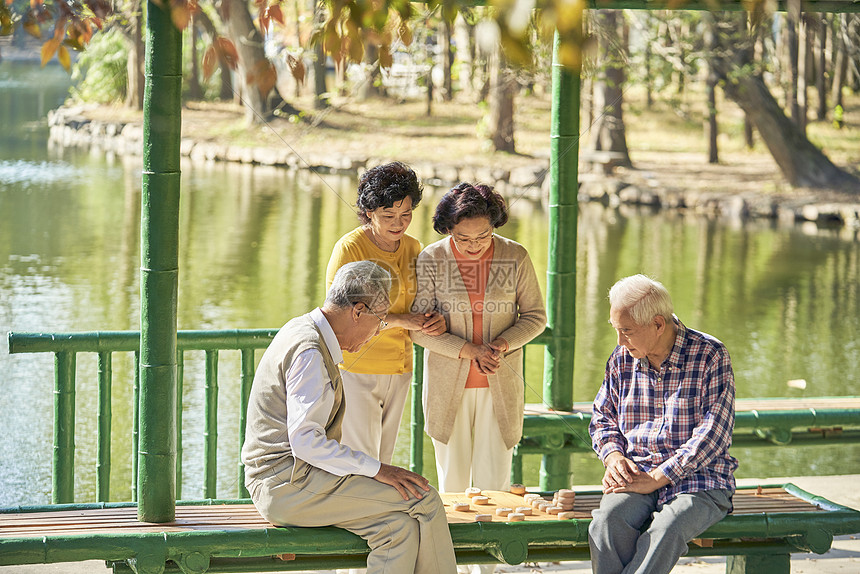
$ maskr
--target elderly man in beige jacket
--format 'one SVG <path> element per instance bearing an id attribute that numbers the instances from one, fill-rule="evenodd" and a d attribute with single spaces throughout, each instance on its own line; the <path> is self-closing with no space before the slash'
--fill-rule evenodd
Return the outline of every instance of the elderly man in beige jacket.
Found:
<path id="1" fill-rule="evenodd" d="M 342 381 L 337 364 L 343 360 L 343 351 L 355 352 L 384 326 L 389 304 L 390 274 L 373 262 L 363 261 L 344 265 L 335 276 L 323 307 L 289 321 L 278 333 L 260 360 L 250 395 L 245 443 L 242 452 L 247 486 L 256 507 L 264 518 L 279 526 L 338 526 L 364 537 L 370 548 L 366 566 L 370 573 L 394 572 L 399 573 L 452 574 L 457 567 L 442 500 L 423 476 L 389 465 L 340 443 L 344 407 Z"/>

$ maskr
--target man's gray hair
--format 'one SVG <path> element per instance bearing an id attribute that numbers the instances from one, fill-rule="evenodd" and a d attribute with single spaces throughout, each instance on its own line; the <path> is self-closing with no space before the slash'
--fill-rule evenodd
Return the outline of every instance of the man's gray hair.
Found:
<path id="1" fill-rule="evenodd" d="M 611 288 L 609 292 L 609 300 L 612 308 L 620 311 L 627 310 L 635 323 L 639 325 L 646 325 L 656 316 L 661 315 L 668 321 L 672 321 L 673 313 L 673 304 L 668 291 L 663 284 L 644 275 L 638 274 L 618 280 Z"/>
<path id="2" fill-rule="evenodd" d="M 392 283 L 390 273 L 379 265 L 371 261 L 360 261 L 345 264 L 337 271 L 326 297 L 326 302 L 340 308 L 346 308 L 360 302 L 373 306 L 382 301 L 388 302 Z"/>

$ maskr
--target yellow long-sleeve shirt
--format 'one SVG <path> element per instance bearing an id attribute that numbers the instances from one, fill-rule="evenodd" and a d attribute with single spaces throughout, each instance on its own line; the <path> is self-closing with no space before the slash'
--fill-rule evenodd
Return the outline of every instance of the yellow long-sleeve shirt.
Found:
<path id="1" fill-rule="evenodd" d="M 397 251 L 391 252 L 383 251 L 370 240 L 363 227 L 359 227 L 340 238 L 335 245 L 326 271 L 326 290 L 330 287 L 337 270 L 347 263 L 366 260 L 373 261 L 390 272 L 392 277 L 391 304 L 389 314 L 409 313 L 415 296 L 417 286 L 415 270 L 415 261 L 422 247 L 418 240 L 404 233 Z M 408 330 L 392 326 L 371 339 L 356 353 L 344 352 L 344 360 L 340 368 L 354 373 L 365 374 L 398 374 L 412 371 L 412 343 Z"/>

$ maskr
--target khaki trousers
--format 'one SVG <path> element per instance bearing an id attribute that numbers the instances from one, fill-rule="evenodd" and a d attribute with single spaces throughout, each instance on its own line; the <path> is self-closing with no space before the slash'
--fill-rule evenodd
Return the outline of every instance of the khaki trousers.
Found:
<path id="1" fill-rule="evenodd" d="M 357 534 L 367 542 L 371 550 L 367 560 L 367 573 L 372 574 L 453 574 L 456 570 L 455 556 L 443 504 L 436 490 L 431 488 L 420 500 L 413 498 L 405 502 L 395 488 L 370 478 L 353 474 L 340 477 L 298 461 L 297 465 L 289 464 L 276 475 L 251 480 L 248 486 L 254 504 L 263 517 L 274 524 L 285 526 L 337 526 Z"/>

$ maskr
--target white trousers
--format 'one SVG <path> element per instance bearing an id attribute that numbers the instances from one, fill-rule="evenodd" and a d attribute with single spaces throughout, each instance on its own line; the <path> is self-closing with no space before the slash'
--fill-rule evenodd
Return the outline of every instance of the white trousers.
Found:
<path id="1" fill-rule="evenodd" d="M 386 464 L 391 463 L 397 436 L 412 376 L 412 372 L 392 375 L 358 374 L 341 370 L 346 408 L 343 421 L 341 443 L 375 458 Z"/>
<path id="2" fill-rule="evenodd" d="M 490 388 L 473 389 L 465 389 L 462 401 L 456 415 L 452 435 L 447 445 L 433 439 L 440 492 L 461 492 L 472 486 L 488 490 L 509 490 L 513 449 L 505 447 L 494 411 Z M 458 572 L 462 574 L 489 574 L 495 571 L 495 564 L 458 565 Z"/>
<path id="3" fill-rule="evenodd" d="M 451 437 L 447 445 L 433 439 L 440 492 L 463 492 L 467 488 L 472 486 L 489 490 L 508 490 L 510 486 L 510 478 L 513 449 L 505 446 L 494 411 L 490 389 L 485 387 L 477 389 L 465 389 L 462 401 L 457 412 Z"/>

